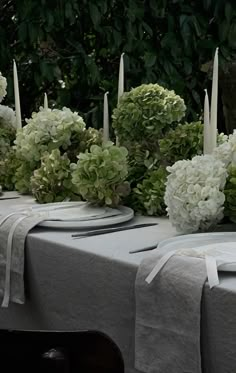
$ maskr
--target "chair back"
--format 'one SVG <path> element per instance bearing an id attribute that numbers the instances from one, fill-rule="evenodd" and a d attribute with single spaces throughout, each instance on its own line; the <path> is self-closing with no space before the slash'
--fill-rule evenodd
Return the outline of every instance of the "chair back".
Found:
<path id="1" fill-rule="evenodd" d="M 111 338 L 101 332 L 84 330 L 80 331 L 40 331 L 18 330 L 0 330 L 1 350 L 1 366 L 8 372 L 24 371 L 24 373 L 124 373 L 124 362 L 120 351 L 118 347 Z"/>

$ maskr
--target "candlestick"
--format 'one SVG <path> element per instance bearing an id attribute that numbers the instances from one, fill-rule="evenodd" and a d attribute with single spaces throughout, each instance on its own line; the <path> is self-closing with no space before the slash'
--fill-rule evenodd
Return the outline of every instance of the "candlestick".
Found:
<path id="1" fill-rule="evenodd" d="M 118 88 L 118 104 L 120 100 L 121 95 L 122 96 L 124 92 L 124 57 L 123 59 L 124 53 L 122 53 L 120 59 L 119 73 Z"/>
<path id="2" fill-rule="evenodd" d="M 203 147 L 203 154 L 211 154 L 213 149 L 211 149 L 211 130 L 210 126 L 209 101 L 207 90 L 205 88 L 204 112 L 204 128 Z"/>
<path id="3" fill-rule="evenodd" d="M 212 150 L 216 147 L 217 143 L 217 115 L 218 95 L 218 48 L 216 48 L 214 59 L 213 68 L 212 88 L 211 101 L 211 114 L 210 118 L 211 136 L 211 142 Z"/>
<path id="4" fill-rule="evenodd" d="M 18 76 L 16 64 L 14 59 L 13 61 L 13 75 L 14 87 L 15 105 L 16 123 L 18 129 L 22 128 L 21 115 L 20 98 L 19 93 Z"/>
<path id="5" fill-rule="evenodd" d="M 104 95 L 104 99 L 103 114 L 103 140 L 104 142 L 109 141 L 109 117 L 108 100 L 108 93 L 110 92 L 106 92 Z"/>
<path id="6" fill-rule="evenodd" d="M 48 100 L 47 95 L 48 94 L 44 93 L 44 109 L 48 109 Z"/>

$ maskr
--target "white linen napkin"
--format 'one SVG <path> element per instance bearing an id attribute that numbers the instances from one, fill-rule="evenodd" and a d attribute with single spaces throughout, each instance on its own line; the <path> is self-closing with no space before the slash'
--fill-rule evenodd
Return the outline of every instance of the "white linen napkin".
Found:
<path id="1" fill-rule="evenodd" d="M 215 286 L 219 284 L 218 271 L 236 271 L 236 242 L 228 242 L 214 243 L 194 248 L 186 249 L 178 249 L 167 252 L 156 264 L 145 280 L 149 285 L 167 262 L 173 255 L 188 256 L 205 259 L 206 268 L 207 272 L 207 278 L 211 289 Z"/>
<path id="2" fill-rule="evenodd" d="M 165 373 L 184 373 L 201 373 L 200 334 L 201 303 L 202 291 L 206 278 L 206 267 L 203 259 L 189 256 L 183 256 L 171 255 L 157 275 L 153 277 L 152 281 L 149 283 L 145 280 L 152 270 L 155 263 L 159 263 L 163 257 L 163 253 L 156 252 L 143 259 L 138 270 L 135 287 L 136 305 L 135 338 L 135 367 L 139 370 L 148 373 L 154 373 L 158 372 Z"/>
<path id="3" fill-rule="evenodd" d="M 44 220 L 45 216 L 41 214 L 28 214 L 20 212 L 16 212 L 13 214 L 11 213 L 2 218 L 0 224 L 0 296 L 2 296 L 2 307 L 8 307 L 10 301 L 21 304 L 23 304 L 25 300 L 24 289 L 24 254 L 25 240 L 30 230 Z"/>

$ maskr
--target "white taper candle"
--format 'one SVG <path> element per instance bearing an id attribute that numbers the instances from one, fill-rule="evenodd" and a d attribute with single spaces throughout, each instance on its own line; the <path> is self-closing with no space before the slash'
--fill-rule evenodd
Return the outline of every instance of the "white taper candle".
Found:
<path id="1" fill-rule="evenodd" d="M 18 76 L 16 64 L 14 59 L 13 61 L 13 75 L 14 89 L 15 105 L 16 123 L 18 129 L 22 128 L 21 115 L 20 99 L 19 92 Z"/>
<path id="2" fill-rule="evenodd" d="M 207 91 L 205 88 L 204 112 L 204 125 L 203 144 L 203 154 L 211 154 L 213 149 L 211 149 L 211 136 L 210 129 L 211 131 L 210 125 L 210 121 L 209 104 L 209 100 Z"/>
<path id="3" fill-rule="evenodd" d="M 103 115 L 103 140 L 104 142 L 109 141 L 109 117 L 108 100 L 108 93 L 110 92 L 106 92 L 104 95 Z"/>
<path id="4" fill-rule="evenodd" d="M 118 104 L 120 100 L 121 95 L 122 96 L 124 92 L 124 56 L 123 58 L 124 54 L 125 53 L 122 53 L 120 59 L 119 73 L 118 86 Z"/>
<path id="5" fill-rule="evenodd" d="M 212 86 L 211 103 L 211 113 L 210 120 L 211 134 L 211 138 L 212 150 L 216 147 L 217 143 L 217 116 L 218 96 L 218 48 L 216 48 L 214 59 L 213 68 Z"/>
<path id="6" fill-rule="evenodd" d="M 44 109 L 48 109 L 48 100 L 47 95 L 48 94 L 44 93 Z"/>

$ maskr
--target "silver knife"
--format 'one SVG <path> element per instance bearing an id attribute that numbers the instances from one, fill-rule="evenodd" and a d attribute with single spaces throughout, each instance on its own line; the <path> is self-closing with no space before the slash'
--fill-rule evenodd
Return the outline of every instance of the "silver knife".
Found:
<path id="1" fill-rule="evenodd" d="M 105 234 L 116 232 L 118 232 L 128 230 L 136 229 L 153 226 L 158 225 L 158 223 L 144 223 L 140 224 L 136 224 L 131 226 L 115 227 L 105 228 L 93 230 L 90 231 L 77 233 L 72 235 L 73 238 L 79 238 L 88 237 Z"/>
<path id="2" fill-rule="evenodd" d="M 153 250 L 157 248 L 158 242 L 157 244 L 143 248 L 139 249 L 137 249 L 129 251 L 130 254 L 138 253 L 142 252 L 149 251 Z"/>

